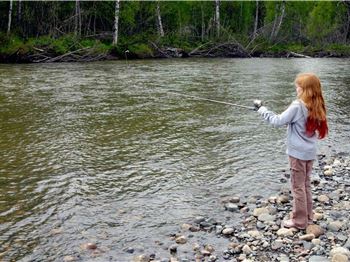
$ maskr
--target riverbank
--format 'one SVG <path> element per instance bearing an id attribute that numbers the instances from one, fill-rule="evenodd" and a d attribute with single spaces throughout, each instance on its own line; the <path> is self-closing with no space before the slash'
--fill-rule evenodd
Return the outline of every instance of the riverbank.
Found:
<path id="1" fill-rule="evenodd" d="M 314 46 L 291 43 L 269 43 L 265 41 L 257 41 L 245 44 L 242 44 L 236 41 L 196 43 L 149 40 L 143 42 L 131 40 L 114 46 L 108 43 L 99 40 L 83 39 L 77 39 L 71 36 L 67 36 L 56 39 L 48 37 L 33 38 L 25 40 L 15 37 L 8 37 L 2 36 L 0 39 L 0 63 L 41 63 L 64 62 L 85 62 L 111 60 L 140 59 L 163 58 L 211 57 L 245 58 L 254 57 L 270 57 L 283 58 L 298 57 L 302 58 L 317 57 L 337 57 L 341 58 L 350 57 L 350 45 L 334 44 L 319 46 Z"/>
<path id="2" fill-rule="evenodd" d="M 133 262 L 156 261 L 170 261 L 174 262 L 181 261 L 308 261 L 312 262 L 333 261 L 348 261 L 350 257 L 350 223 L 348 219 L 348 215 L 350 208 L 350 157 L 342 155 L 327 157 L 319 154 L 318 159 L 319 166 L 315 167 L 312 179 L 312 185 L 314 209 L 314 221 L 305 230 L 289 229 L 283 227 L 282 221 L 288 218 L 291 210 L 292 197 L 288 185 L 282 188 L 278 195 L 272 196 L 266 199 L 255 197 L 248 199 L 242 199 L 238 196 L 225 197 L 221 199 L 222 209 L 217 211 L 222 213 L 222 218 L 227 218 L 227 213 L 231 213 L 232 219 L 224 222 L 205 216 L 197 217 L 181 226 L 179 230 L 169 237 L 173 244 L 162 248 L 168 250 L 169 254 L 167 258 L 160 258 L 156 251 L 152 254 L 135 254 Z M 201 241 L 203 234 L 211 239 L 210 243 L 205 243 Z M 286 183 L 290 176 L 288 172 L 283 172 L 283 179 Z M 134 248 L 127 248 L 125 252 L 134 253 Z M 221 245 L 226 239 L 226 246 Z"/>

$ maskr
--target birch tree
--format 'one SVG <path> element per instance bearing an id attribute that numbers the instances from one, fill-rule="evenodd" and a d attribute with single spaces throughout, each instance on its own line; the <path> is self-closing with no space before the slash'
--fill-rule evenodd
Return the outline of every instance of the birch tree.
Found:
<path id="1" fill-rule="evenodd" d="M 253 36 L 253 40 L 256 36 L 257 34 L 258 23 L 259 15 L 259 0 L 256 0 L 256 7 L 255 20 L 254 27 Z"/>
<path id="2" fill-rule="evenodd" d="M 114 26 L 113 41 L 113 45 L 117 45 L 118 41 L 118 36 L 119 20 L 120 4 L 120 0 L 116 0 L 115 3 L 115 11 Z"/>
<path id="3" fill-rule="evenodd" d="M 215 0 L 215 19 L 216 31 L 218 38 L 220 34 L 220 0 Z"/>
<path id="4" fill-rule="evenodd" d="M 12 14 L 13 2 L 13 0 L 10 0 L 10 5 L 9 7 L 8 20 L 7 35 L 9 35 L 11 31 Z"/>
<path id="5" fill-rule="evenodd" d="M 156 10 L 157 20 L 157 24 L 158 32 L 161 37 L 164 37 L 164 31 L 163 29 L 161 16 L 160 7 L 159 0 L 157 2 Z"/>
<path id="6" fill-rule="evenodd" d="M 286 3 L 285 0 L 283 0 L 282 3 L 281 9 L 281 13 L 279 19 L 274 35 L 274 38 L 276 38 L 278 34 L 282 24 L 283 18 L 284 20 L 285 12 L 285 7 Z"/>
<path id="7" fill-rule="evenodd" d="M 285 14 L 285 0 L 283 0 L 279 9 L 278 6 L 276 3 L 275 10 L 275 17 L 272 30 L 271 33 L 270 40 L 274 40 L 277 36 L 280 30 Z M 279 16 L 279 11 L 280 9 L 280 14 Z"/>
<path id="8" fill-rule="evenodd" d="M 81 17 L 80 4 L 79 0 L 76 0 L 75 3 L 76 3 L 75 8 L 75 36 L 80 37 L 81 35 Z"/>

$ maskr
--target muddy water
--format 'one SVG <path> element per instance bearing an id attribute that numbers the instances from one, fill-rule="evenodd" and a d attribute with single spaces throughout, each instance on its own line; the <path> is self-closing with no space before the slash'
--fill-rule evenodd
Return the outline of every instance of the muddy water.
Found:
<path id="1" fill-rule="evenodd" d="M 259 98 L 265 101 L 267 106 L 277 112 L 283 111 L 296 96 L 292 82 L 298 72 L 312 71 L 321 76 L 329 114 L 330 136 L 319 144 L 320 153 L 332 151 L 349 153 L 350 120 L 350 61 L 345 59 L 185 59 L 181 60 L 155 60 L 90 63 L 11 65 L 0 65 L 0 260 L 25 261 L 61 261 L 65 255 L 76 255 L 88 261 L 128 261 L 132 255 L 122 250 L 132 246 L 138 252 L 160 249 L 155 242 L 162 241 L 165 247 L 171 243 L 168 236 L 177 231 L 179 225 L 198 215 L 221 217 L 220 197 L 226 195 L 239 195 L 244 198 L 258 195 L 267 196 L 281 187 L 281 174 L 288 166 L 284 144 L 286 128 L 273 129 L 262 122 L 255 112 L 240 108 L 182 97 L 167 92 L 171 91 L 250 106 L 253 99 Z M 94 256 L 79 247 L 86 242 L 96 242 L 101 252 Z"/>

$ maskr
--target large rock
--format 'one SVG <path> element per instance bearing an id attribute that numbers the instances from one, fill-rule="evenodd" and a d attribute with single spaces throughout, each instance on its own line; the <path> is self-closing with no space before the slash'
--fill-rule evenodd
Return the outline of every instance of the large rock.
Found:
<path id="1" fill-rule="evenodd" d="M 330 252 L 330 256 L 332 257 L 338 254 L 341 254 L 347 256 L 349 259 L 350 255 L 350 251 L 346 248 L 342 247 L 337 247 L 333 248 Z"/>
<path id="2" fill-rule="evenodd" d="M 332 258 L 331 262 L 348 262 L 348 257 L 346 255 L 340 254 L 335 254 Z"/>
<path id="3" fill-rule="evenodd" d="M 306 229 L 306 233 L 308 234 L 312 234 L 317 238 L 323 234 L 324 234 L 324 230 L 318 225 L 316 225 L 312 224 L 314 225 L 309 225 Z"/>

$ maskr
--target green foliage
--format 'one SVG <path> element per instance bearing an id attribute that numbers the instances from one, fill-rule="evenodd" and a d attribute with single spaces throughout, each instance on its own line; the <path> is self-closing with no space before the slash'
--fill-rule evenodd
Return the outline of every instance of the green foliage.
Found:
<path id="1" fill-rule="evenodd" d="M 313 9 L 310 14 L 309 19 L 307 26 L 307 32 L 309 37 L 313 40 L 319 43 L 327 37 L 339 27 L 340 22 L 340 18 L 339 13 L 343 11 L 341 6 L 339 6 L 337 2 L 322 1 L 317 3 L 317 4 Z"/>
<path id="2" fill-rule="evenodd" d="M 273 40 L 273 44 L 269 42 L 273 26 L 281 15 L 282 1 L 259 1 L 259 29 L 257 38 L 252 42 L 257 1 L 220 1 L 220 37 L 217 36 L 214 18 L 215 14 L 215 1 L 120 1 L 119 34 L 117 47 L 112 46 L 112 34 L 114 22 L 115 1 L 80 1 L 82 29 L 80 38 L 74 37 L 75 21 L 75 1 L 21 1 L 22 6 L 21 21 L 19 17 L 18 7 L 20 2 L 14 2 L 13 17 L 10 37 L 6 35 L 7 28 L 8 2 L 0 2 L 0 8 L 5 11 L 0 13 L 0 53 L 6 55 L 36 52 L 36 48 L 42 48 L 58 55 L 86 47 L 93 47 L 96 52 L 108 52 L 124 57 L 127 49 L 134 57 L 152 56 L 153 42 L 159 47 L 177 47 L 189 51 L 203 43 L 238 42 L 256 51 L 281 52 L 285 51 L 304 52 L 317 52 L 323 49 L 332 52 L 348 53 L 348 48 L 344 45 L 335 44 L 350 42 L 350 35 L 345 33 L 348 23 L 347 5 L 340 1 L 285 1 L 285 11 L 280 29 L 277 36 Z M 165 37 L 160 37 L 157 28 L 156 7 L 159 3 L 163 27 L 165 33 Z"/>

